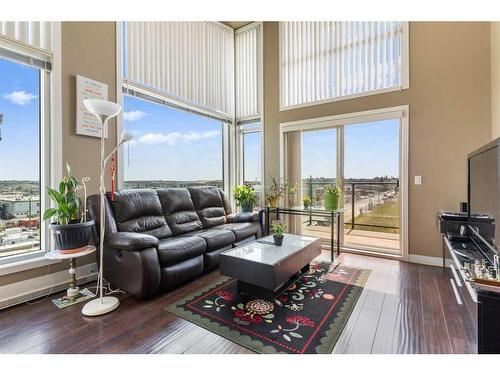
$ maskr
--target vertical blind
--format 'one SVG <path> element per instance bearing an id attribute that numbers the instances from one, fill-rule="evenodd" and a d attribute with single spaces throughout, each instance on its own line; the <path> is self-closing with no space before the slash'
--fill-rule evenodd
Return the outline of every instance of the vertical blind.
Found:
<path id="1" fill-rule="evenodd" d="M 283 108 L 384 89 L 401 87 L 405 67 L 402 60 L 403 36 L 404 26 L 402 22 L 280 22 L 280 87 L 281 107 Z"/>
<path id="2" fill-rule="evenodd" d="M 38 22 L 16 21 L 0 21 L 0 34 L 35 48 L 42 49 L 52 53 L 53 47 L 53 22 Z"/>
<path id="3" fill-rule="evenodd" d="M 261 55 L 261 38 L 262 28 L 261 23 L 255 23 L 251 25 L 235 31 L 235 56 L 236 112 L 236 121 L 241 120 L 260 117 L 261 112 L 261 82 L 262 78 Z"/>
<path id="4" fill-rule="evenodd" d="M 124 78 L 127 83 L 138 84 L 158 90 L 167 96 L 184 102 L 190 105 L 228 116 L 232 116 L 234 112 L 234 35 L 231 29 L 215 22 L 124 22 Z"/>

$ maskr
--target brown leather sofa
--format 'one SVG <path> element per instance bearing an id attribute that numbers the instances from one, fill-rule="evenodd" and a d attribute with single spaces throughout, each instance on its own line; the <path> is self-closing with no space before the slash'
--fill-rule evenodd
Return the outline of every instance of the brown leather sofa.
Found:
<path id="1" fill-rule="evenodd" d="M 113 285 L 139 298 L 144 298 L 173 288 L 218 267 L 219 253 L 260 237 L 260 226 L 255 213 L 232 213 L 226 194 L 220 189 L 213 187 L 196 187 L 194 188 L 130 189 L 117 192 L 113 202 L 107 197 L 105 201 L 106 226 L 104 256 L 104 278 Z M 100 200 L 98 195 L 91 195 L 88 200 L 88 208 L 91 218 L 96 220 L 95 240 L 98 244 L 99 212 Z"/>

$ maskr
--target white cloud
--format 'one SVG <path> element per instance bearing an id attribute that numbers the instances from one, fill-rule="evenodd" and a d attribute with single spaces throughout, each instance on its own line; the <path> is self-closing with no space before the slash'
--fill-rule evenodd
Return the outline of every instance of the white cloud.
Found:
<path id="1" fill-rule="evenodd" d="M 30 102 L 38 96 L 36 96 L 23 90 L 21 91 L 14 91 L 10 93 L 6 94 L 3 95 L 3 98 L 9 101 L 13 104 L 16 104 L 22 106 L 32 103 Z"/>
<path id="2" fill-rule="evenodd" d="M 174 132 L 168 133 L 148 133 L 142 136 L 138 137 L 137 143 L 147 145 L 163 144 L 165 143 L 170 146 L 174 145 L 177 141 L 192 142 L 204 139 L 207 139 L 219 136 L 221 131 L 212 131 L 202 132 L 202 133 L 190 131 L 191 132 L 185 133 Z"/>
<path id="3" fill-rule="evenodd" d="M 146 116 L 146 112 L 138 110 L 134 110 L 136 111 L 132 111 L 124 112 L 123 115 L 124 120 L 127 121 L 132 122 L 140 119 L 145 116 Z"/>

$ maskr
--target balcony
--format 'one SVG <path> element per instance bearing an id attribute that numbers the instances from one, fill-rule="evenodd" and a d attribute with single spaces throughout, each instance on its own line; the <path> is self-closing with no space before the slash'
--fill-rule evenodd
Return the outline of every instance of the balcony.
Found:
<path id="1" fill-rule="evenodd" d="M 342 240 L 344 247 L 367 248 L 383 251 L 398 252 L 400 247 L 399 235 L 400 231 L 399 194 L 399 180 L 386 180 L 384 181 L 348 181 L 344 182 L 343 201 L 344 213 L 342 217 L 344 231 Z M 306 178 L 303 182 L 303 197 L 307 196 L 311 198 L 314 206 L 324 206 L 324 190 L 326 186 L 337 182 L 333 181 L 315 181 Z M 316 218 L 312 215 L 302 222 L 302 233 L 328 239 L 330 235 L 329 223 L 321 218 Z"/>

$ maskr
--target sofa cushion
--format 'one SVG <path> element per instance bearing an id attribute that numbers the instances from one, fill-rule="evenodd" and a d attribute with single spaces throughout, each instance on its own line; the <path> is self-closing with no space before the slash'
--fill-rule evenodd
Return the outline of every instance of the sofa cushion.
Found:
<path id="1" fill-rule="evenodd" d="M 193 202 L 189 191 L 185 188 L 166 188 L 157 190 L 161 205 L 163 214 L 173 234 L 177 235 L 202 229 L 202 224 L 195 210 Z"/>
<path id="2" fill-rule="evenodd" d="M 160 263 L 163 267 L 175 264 L 200 255 L 204 253 L 206 249 L 206 243 L 204 239 L 196 236 L 190 237 L 173 237 L 160 240 L 158 247 L 158 254 Z"/>
<path id="3" fill-rule="evenodd" d="M 219 229 L 226 230 L 231 230 L 235 235 L 236 241 L 240 241 L 252 236 L 257 236 L 259 232 L 260 228 L 258 223 L 254 222 L 255 223 L 234 223 L 219 225 L 212 228 L 215 230 Z"/>
<path id="4" fill-rule="evenodd" d="M 204 228 L 209 228 L 218 225 L 224 224 L 226 219 L 226 214 L 222 197 L 219 188 L 213 187 L 195 187 L 193 188 L 188 188 L 192 198 L 195 208 Z"/>
<path id="5" fill-rule="evenodd" d="M 160 239 L 172 236 L 172 234 L 163 215 L 159 198 L 155 190 L 149 189 L 127 189 L 116 192 L 114 201 L 109 199 L 111 206 L 113 210 L 118 231 L 123 232 L 135 232 L 152 235 Z"/>
<path id="6" fill-rule="evenodd" d="M 236 241 L 236 237 L 232 230 L 214 229 L 206 229 L 202 230 L 193 232 L 182 235 L 181 237 L 188 236 L 196 236 L 200 237 L 204 239 L 207 245 L 206 251 L 209 252 L 224 248 L 231 245 Z"/>

